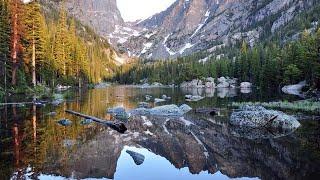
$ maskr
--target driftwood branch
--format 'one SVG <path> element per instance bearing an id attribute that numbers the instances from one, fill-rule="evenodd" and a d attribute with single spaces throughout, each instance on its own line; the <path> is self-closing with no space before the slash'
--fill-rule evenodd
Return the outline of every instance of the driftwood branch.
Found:
<path id="1" fill-rule="evenodd" d="M 265 127 L 270 127 L 272 123 L 278 116 L 275 116 L 273 117 L 269 120 L 268 121 L 264 126 Z"/>
<path id="2" fill-rule="evenodd" d="M 102 119 L 100 119 L 96 117 L 91 116 L 79 113 L 80 112 L 77 112 L 69 110 L 64 111 L 70 114 L 75 115 L 76 115 L 76 116 L 88 119 L 90 119 L 95 122 L 105 125 L 119 132 L 119 133 L 123 133 L 127 130 L 126 126 L 122 123 L 115 123 L 106 121 Z"/>

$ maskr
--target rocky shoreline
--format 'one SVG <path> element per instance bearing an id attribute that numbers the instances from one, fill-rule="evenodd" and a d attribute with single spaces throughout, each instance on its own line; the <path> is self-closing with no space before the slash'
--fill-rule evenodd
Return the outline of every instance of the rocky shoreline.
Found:
<path id="1" fill-rule="evenodd" d="M 215 81 L 215 78 L 209 77 L 208 78 L 200 79 L 193 79 L 192 81 L 186 82 L 181 83 L 180 87 L 183 88 L 211 88 L 209 89 L 218 88 L 236 88 L 247 89 L 251 89 L 253 85 L 249 82 L 244 82 L 238 83 L 238 79 L 237 78 L 223 77 L 217 78 Z"/>

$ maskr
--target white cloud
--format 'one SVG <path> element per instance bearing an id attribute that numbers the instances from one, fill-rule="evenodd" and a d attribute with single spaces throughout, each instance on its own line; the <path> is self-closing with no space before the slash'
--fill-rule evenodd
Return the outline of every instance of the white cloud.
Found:
<path id="1" fill-rule="evenodd" d="M 175 0 L 117 0 L 118 7 L 121 12 L 122 16 L 125 21 L 134 21 L 140 19 L 145 19 L 155 14 L 164 10 L 170 6 Z"/>

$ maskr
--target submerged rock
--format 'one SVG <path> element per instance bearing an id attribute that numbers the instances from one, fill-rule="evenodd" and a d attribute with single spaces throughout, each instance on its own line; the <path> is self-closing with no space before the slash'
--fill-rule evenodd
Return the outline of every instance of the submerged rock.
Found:
<path id="1" fill-rule="evenodd" d="M 187 95 L 185 96 L 186 100 L 187 101 L 191 101 L 189 102 L 194 101 L 199 101 L 205 98 L 203 97 L 198 95 L 192 96 L 194 95 Z"/>
<path id="2" fill-rule="evenodd" d="M 107 110 L 107 114 L 108 113 L 114 117 L 115 118 L 119 120 L 127 122 L 126 121 L 130 118 L 130 114 L 126 112 L 124 108 L 122 107 L 117 107 L 115 108 L 110 108 Z"/>
<path id="3" fill-rule="evenodd" d="M 150 108 L 150 107 L 149 103 L 145 102 L 140 102 L 139 104 L 138 102 L 138 107 L 141 108 Z"/>
<path id="4" fill-rule="evenodd" d="M 167 101 L 165 99 L 155 98 L 154 101 L 155 103 L 159 103 Z"/>
<path id="5" fill-rule="evenodd" d="M 100 84 L 96 84 L 94 88 L 97 89 L 103 89 L 109 87 L 107 86 L 111 86 L 107 83 L 98 83 Z"/>
<path id="6" fill-rule="evenodd" d="M 93 121 L 90 119 L 84 119 L 79 123 L 82 125 L 87 125 L 92 123 Z"/>
<path id="7" fill-rule="evenodd" d="M 295 117 L 291 116 L 288 115 L 282 112 L 273 110 L 268 110 L 263 107 L 259 106 L 245 106 L 239 109 L 242 111 L 237 112 L 233 112 L 230 119 L 230 123 L 233 125 L 244 126 L 256 128 L 261 127 L 271 128 L 290 129 L 294 129 L 299 128 L 300 124 Z"/>
<path id="8" fill-rule="evenodd" d="M 56 116 L 58 114 L 55 112 L 50 112 L 46 115 L 51 116 Z"/>
<path id="9" fill-rule="evenodd" d="M 146 95 L 145 98 L 146 101 L 150 101 L 152 97 L 151 95 Z"/>
<path id="10" fill-rule="evenodd" d="M 61 119 L 63 120 L 59 120 L 58 123 L 59 124 L 63 126 L 68 126 L 72 125 L 72 121 L 71 121 L 67 119 Z"/>
<path id="11" fill-rule="evenodd" d="M 144 161 L 145 158 L 144 155 L 141 154 L 130 150 L 126 150 L 127 153 L 131 156 L 134 161 L 136 165 L 141 165 Z"/>
<path id="12" fill-rule="evenodd" d="M 172 98 L 166 95 L 162 95 L 162 99 L 169 100 Z"/>
<path id="13" fill-rule="evenodd" d="M 67 139 L 65 140 L 63 140 L 63 146 L 69 148 L 75 145 L 76 143 L 76 141 L 75 140 Z"/>

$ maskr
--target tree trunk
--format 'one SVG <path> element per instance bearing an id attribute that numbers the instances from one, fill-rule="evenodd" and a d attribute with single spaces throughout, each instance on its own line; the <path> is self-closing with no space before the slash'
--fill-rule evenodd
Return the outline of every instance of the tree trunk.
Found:
<path id="1" fill-rule="evenodd" d="M 36 84 L 36 50 L 35 39 L 34 35 L 35 37 L 35 33 L 33 29 L 33 33 L 32 48 L 32 83 L 35 88 Z"/>
<path id="2" fill-rule="evenodd" d="M 12 80 L 11 82 L 13 86 L 15 86 L 17 82 L 17 77 L 16 77 L 18 65 L 17 67 L 18 46 L 18 1 L 15 1 L 14 7 L 13 18 L 13 29 L 12 46 Z"/>

